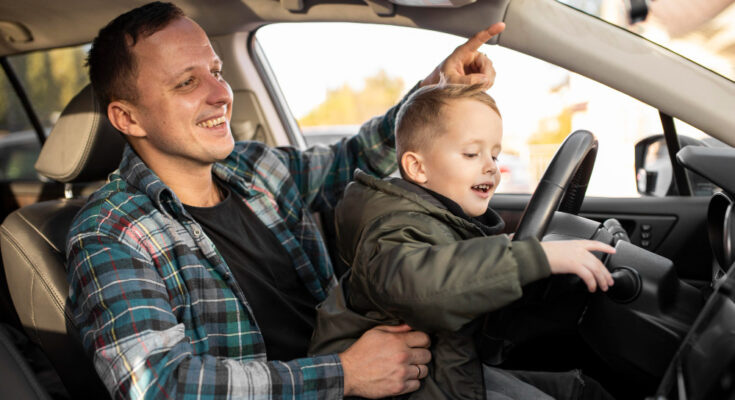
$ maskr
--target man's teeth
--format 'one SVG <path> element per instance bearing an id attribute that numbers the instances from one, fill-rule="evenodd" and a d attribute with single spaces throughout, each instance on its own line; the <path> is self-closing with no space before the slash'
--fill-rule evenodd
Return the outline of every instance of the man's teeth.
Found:
<path id="1" fill-rule="evenodd" d="M 227 117 L 224 116 L 217 118 L 198 123 L 197 126 L 204 128 L 212 128 L 212 127 L 220 125 L 226 122 L 226 118 Z"/>
<path id="2" fill-rule="evenodd" d="M 490 185 L 486 184 L 480 184 L 482 185 L 478 185 L 472 186 L 472 189 L 484 191 L 483 192 L 490 190 Z"/>

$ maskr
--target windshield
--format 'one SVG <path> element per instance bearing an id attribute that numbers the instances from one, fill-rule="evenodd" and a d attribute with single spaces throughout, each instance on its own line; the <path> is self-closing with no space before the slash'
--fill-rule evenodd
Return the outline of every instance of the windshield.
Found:
<path id="1" fill-rule="evenodd" d="M 645 1 L 648 5 L 648 14 L 644 21 L 631 23 L 628 11 L 630 4 L 636 6 L 644 0 L 557 0 L 563 3 L 636 33 L 693 61 L 735 82 L 735 0 L 711 0 L 703 1 L 681 0 L 665 0 Z"/>

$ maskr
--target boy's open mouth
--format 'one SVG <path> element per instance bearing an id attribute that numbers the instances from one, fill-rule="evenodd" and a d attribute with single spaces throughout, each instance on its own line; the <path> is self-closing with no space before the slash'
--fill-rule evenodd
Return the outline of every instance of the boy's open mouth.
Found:
<path id="1" fill-rule="evenodd" d="M 471 187 L 472 190 L 477 191 L 484 193 L 487 193 L 492 187 L 492 185 L 488 184 L 482 184 L 478 185 L 475 185 Z"/>

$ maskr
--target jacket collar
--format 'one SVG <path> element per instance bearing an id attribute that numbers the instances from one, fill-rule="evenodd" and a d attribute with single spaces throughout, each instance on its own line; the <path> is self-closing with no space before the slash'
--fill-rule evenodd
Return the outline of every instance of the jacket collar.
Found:
<path id="1" fill-rule="evenodd" d="M 505 225 L 501 217 L 493 210 L 489 208 L 486 213 L 476 219 L 466 215 L 459 205 L 446 197 L 400 178 L 392 178 L 378 179 L 358 169 L 355 173 L 355 180 L 367 186 L 380 191 L 405 198 L 424 208 L 427 212 L 440 214 L 457 225 L 478 229 L 485 235 L 492 235 L 501 233 Z"/>
<path id="2" fill-rule="evenodd" d="M 493 235 L 502 232 L 505 224 L 501 217 L 493 210 L 489 208 L 484 214 L 477 217 L 470 217 L 462 210 L 461 206 L 449 198 L 442 195 L 436 192 L 400 178 L 390 178 L 386 180 L 395 185 L 418 194 L 424 199 L 440 208 L 444 208 L 454 215 L 467 221 L 478 227 L 486 235 Z"/>

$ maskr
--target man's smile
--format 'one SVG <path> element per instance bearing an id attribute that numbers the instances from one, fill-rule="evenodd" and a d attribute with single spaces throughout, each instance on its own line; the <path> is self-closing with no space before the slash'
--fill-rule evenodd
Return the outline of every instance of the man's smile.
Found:
<path id="1" fill-rule="evenodd" d="M 227 121 L 226 116 L 222 116 L 220 117 L 214 118 L 200 122 L 196 124 L 199 127 L 206 128 L 210 128 L 218 126 L 225 123 Z"/>

